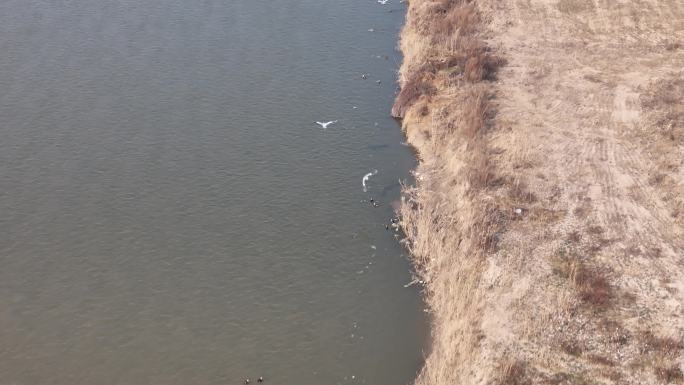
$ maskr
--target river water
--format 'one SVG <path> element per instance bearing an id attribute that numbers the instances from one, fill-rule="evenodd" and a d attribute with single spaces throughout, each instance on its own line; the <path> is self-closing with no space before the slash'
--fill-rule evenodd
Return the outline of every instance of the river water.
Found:
<path id="1" fill-rule="evenodd" d="M 405 8 L 395 0 L 382 5 L 372 0 L 337 1 L 327 0 L 8 0 L 0 3 L 0 382 L 4 384 L 116 385 L 131 384 L 241 384 L 241 378 L 264 376 L 267 384 L 405 384 L 411 382 L 422 362 L 425 325 L 418 291 L 403 286 L 410 281 L 409 265 L 391 231 L 384 230 L 399 194 L 398 180 L 406 178 L 415 161 L 389 113 L 400 56 L 394 51 Z M 339 120 L 324 130 L 313 122 L 317 120 Z M 378 169 L 363 192 L 362 176 Z M 381 202 L 378 208 L 366 201 L 372 197 Z"/>

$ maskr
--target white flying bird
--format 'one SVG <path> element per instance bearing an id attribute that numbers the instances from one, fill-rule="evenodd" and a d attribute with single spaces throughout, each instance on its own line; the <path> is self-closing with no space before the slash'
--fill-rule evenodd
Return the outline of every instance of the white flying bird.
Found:
<path id="1" fill-rule="evenodd" d="M 329 125 L 337 123 L 337 120 L 333 120 L 335 121 L 322 122 L 318 121 L 314 122 L 319 125 L 324 129 L 328 129 L 327 128 Z"/>
<path id="2" fill-rule="evenodd" d="M 376 169 L 364 175 L 362 179 L 362 183 L 363 191 L 366 192 L 367 192 L 367 187 L 366 183 L 369 179 L 372 176 L 376 175 L 378 172 L 378 170 Z M 371 201 L 373 201 L 372 198 Z"/>
<path id="3" fill-rule="evenodd" d="M 377 0 L 378 3 L 382 5 L 386 5 L 388 1 L 389 0 Z"/>

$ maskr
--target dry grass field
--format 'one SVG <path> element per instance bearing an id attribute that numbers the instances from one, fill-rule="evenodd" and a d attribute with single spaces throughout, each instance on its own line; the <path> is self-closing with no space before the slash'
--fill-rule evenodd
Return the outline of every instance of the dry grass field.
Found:
<path id="1" fill-rule="evenodd" d="M 405 56 L 399 75 L 402 88 L 392 113 L 403 118 L 405 133 L 420 155 L 416 186 L 407 186 L 400 210 L 406 245 L 413 254 L 417 272 L 423 280 L 434 323 L 432 349 L 417 383 L 421 385 L 464 384 L 648 384 L 684 383 L 684 58 L 684 1 L 678 0 L 411 0 L 400 44 Z"/>

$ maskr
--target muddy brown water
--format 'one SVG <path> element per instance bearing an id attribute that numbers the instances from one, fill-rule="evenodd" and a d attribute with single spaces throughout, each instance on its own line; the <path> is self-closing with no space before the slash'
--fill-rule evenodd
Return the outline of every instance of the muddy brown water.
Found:
<path id="1" fill-rule="evenodd" d="M 1 384 L 241 384 L 242 378 L 264 376 L 267 384 L 410 384 L 421 364 L 426 330 L 419 292 L 402 286 L 411 280 L 404 252 L 384 225 L 392 216 L 391 202 L 399 198 L 398 180 L 407 178 L 415 160 L 389 113 L 396 86 L 394 80 L 400 58 L 394 49 L 404 10 L 397 0 L 381 5 L 374 1 L 284 0 L 179 1 L 8 0 L 0 3 L 0 351 Z M 368 192 L 362 191 L 362 176 L 376 169 L 378 174 L 368 179 Z M 339 120 L 325 130 L 313 123 L 317 120 Z M 382 204 L 376 208 L 364 201 L 372 197 Z"/>

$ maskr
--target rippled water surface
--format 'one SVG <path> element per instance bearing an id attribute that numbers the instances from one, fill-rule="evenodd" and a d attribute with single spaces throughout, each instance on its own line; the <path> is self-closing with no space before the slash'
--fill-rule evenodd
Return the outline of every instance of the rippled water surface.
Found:
<path id="1" fill-rule="evenodd" d="M 0 383 L 117 385 L 128 384 L 239 384 L 242 377 L 266 377 L 267 384 L 406 384 L 420 367 L 424 324 L 418 292 L 403 285 L 410 281 L 409 266 L 391 232 L 384 230 L 399 192 L 398 178 L 406 178 L 415 161 L 388 113 L 395 89 L 396 37 L 405 11 L 399 2 L 308 0 L 56 0 L 8 0 L 0 3 Z M 362 177 L 376 168 L 378 173 L 368 179 L 368 192 L 362 191 Z M 339 120 L 325 130 L 313 123 L 317 120 Z M 372 197 L 381 201 L 377 209 L 364 201 Z"/>

